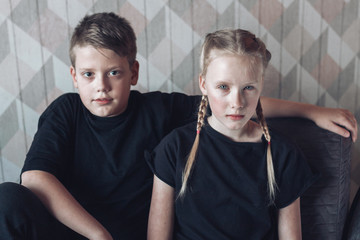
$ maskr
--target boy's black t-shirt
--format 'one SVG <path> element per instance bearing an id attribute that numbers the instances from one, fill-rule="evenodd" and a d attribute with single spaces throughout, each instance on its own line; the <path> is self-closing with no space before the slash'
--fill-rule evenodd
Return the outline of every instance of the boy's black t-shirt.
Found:
<path id="1" fill-rule="evenodd" d="M 136 91 L 131 91 L 128 107 L 125 112 L 118 116 L 108 118 L 98 117 L 90 113 L 83 105 L 78 94 L 74 93 L 64 94 L 54 101 L 40 117 L 38 129 L 26 158 L 22 171 L 35 170 L 41 170 L 54 174 L 82 206 L 108 229 L 115 239 L 146 239 L 147 220 L 151 195 L 153 174 L 144 160 L 144 150 L 151 151 L 165 135 L 175 128 L 195 119 L 199 97 L 190 97 L 183 94 L 175 93 L 169 94 L 157 92 L 142 94 Z"/>
<path id="2" fill-rule="evenodd" d="M 264 137 L 260 143 L 240 142 L 234 142 L 215 130 L 210 125 L 205 125 L 201 131 L 197 156 L 188 183 L 187 190 L 183 198 L 177 198 L 175 204 L 175 214 L 174 239 L 180 240 L 187 239 L 197 240 L 204 239 L 224 240 L 229 239 L 277 239 L 277 209 L 283 208 L 289 205 L 301 195 L 317 178 L 310 169 L 296 146 L 290 143 L 271 130 L 271 146 L 275 175 L 278 188 L 276 194 L 275 205 L 269 206 L 267 186 L 266 156 L 267 142 Z M 163 139 L 153 153 L 148 155 L 147 160 L 155 175 L 164 182 L 173 187 L 177 197 L 182 184 L 182 173 L 196 134 L 196 123 L 192 123 L 175 130 Z"/>

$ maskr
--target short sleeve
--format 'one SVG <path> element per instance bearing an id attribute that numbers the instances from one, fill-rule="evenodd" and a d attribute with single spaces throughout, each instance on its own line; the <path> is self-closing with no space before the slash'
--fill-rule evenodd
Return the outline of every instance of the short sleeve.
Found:
<path id="1" fill-rule="evenodd" d="M 278 190 L 275 202 L 277 208 L 283 208 L 289 205 L 302 195 L 319 177 L 319 175 L 309 167 L 305 158 L 301 151 L 294 145 L 288 145 L 287 147 L 283 146 L 284 150 L 280 151 L 273 155 L 274 161 L 277 162 L 275 168 L 277 168 L 277 172 L 275 172 Z"/>
<path id="2" fill-rule="evenodd" d="M 40 170 L 48 172 L 56 176 L 57 178 L 62 179 L 66 168 L 65 161 L 71 158 L 72 142 L 73 137 L 71 133 L 72 119 L 72 114 L 74 106 L 74 102 L 79 102 L 75 95 L 69 94 L 65 94 L 56 99 L 44 112 L 39 119 L 38 128 L 31 146 L 27 155 L 21 172 L 32 170 Z"/>
<path id="3" fill-rule="evenodd" d="M 175 149 L 170 140 L 170 136 L 169 135 L 163 139 L 160 143 L 151 153 L 147 151 L 145 153 L 145 158 L 150 168 L 154 174 L 161 180 L 170 186 L 175 188 L 176 182 L 176 158 Z"/>

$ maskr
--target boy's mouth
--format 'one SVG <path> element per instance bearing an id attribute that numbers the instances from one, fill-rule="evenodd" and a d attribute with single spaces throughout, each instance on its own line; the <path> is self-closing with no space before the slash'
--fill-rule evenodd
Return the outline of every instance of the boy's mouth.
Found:
<path id="1" fill-rule="evenodd" d="M 95 102 L 101 105 L 107 104 L 111 102 L 113 100 L 110 98 L 98 98 L 94 100 Z"/>

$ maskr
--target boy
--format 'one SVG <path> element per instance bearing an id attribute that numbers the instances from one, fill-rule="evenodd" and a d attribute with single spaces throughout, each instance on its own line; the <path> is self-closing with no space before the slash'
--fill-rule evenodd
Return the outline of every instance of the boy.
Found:
<path id="1" fill-rule="evenodd" d="M 151 151 L 169 131 L 194 119 L 199 98 L 176 93 L 168 94 L 157 92 L 143 94 L 129 89 L 138 82 L 139 65 L 135 58 L 136 54 L 135 34 L 128 22 L 112 13 L 98 13 L 84 18 L 76 28 L 71 39 L 70 51 L 71 65 L 70 70 L 74 85 L 78 90 L 79 94 L 72 93 L 64 94 L 54 101 L 40 117 L 38 129 L 26 158 L 21 177 L 22 185 L 8 183 L 0 185 L 0 205 L 6 213 L 0 214 L 0 236 L 10 239 L 132 239 L 146 239 L 147 222 L 152 186 L 152 173 L 148 168 L 143 157 L 145 149 Z M 266 116 L 285 115 L 309 117 L 320 125 L 349 136 L 349 132 L 343 128 L 337 128 L 336 124 L 327 125 L 332 119 L 348 128 L 356 136 L 356 121 L 350 112 L 342 110 L 331 110 L 298 103 L 292 103 L 276 100 L 262 99 Z"/>

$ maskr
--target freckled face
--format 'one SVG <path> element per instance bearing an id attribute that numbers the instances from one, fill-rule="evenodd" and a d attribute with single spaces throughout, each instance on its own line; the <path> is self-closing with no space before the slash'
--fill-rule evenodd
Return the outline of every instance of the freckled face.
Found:
<path id="1" fill-rule="evenodd" d="M 254 58 L 232 54 L 226 54 L 215 58 L 208 66 L 205 77 L 200 77 L 200 88 L 203 94 L 208 96 L 209 104 L 213 115 L 208 119 L 209 123 L 214 129 L 227 136 L 233 135 L 236 132 L 241 133 L 243 128 L 254 114 L 263 86 L 263 81 L 262 77 L 263 67 L 260 61 Z"/>
<path id="2" fill-rule="evenodd" d="M 118 115 L 124 112 L 127 106 L 131 85 L 136 85 L 138 78 L 139 65 L 136 61 L 133 66 L 129 66 L 127 57 L 121 57 L 112 50 L 100 48 L 98 49 L 88 45 L 83 47 L 75 47 L 74 52 L 76 57 L 75 66 L 71 66 L 70 70 L 75 88 L 77 88 L 81 99 L 86 108 L 94 115 L 102 117 L 110 117 Z"/>

